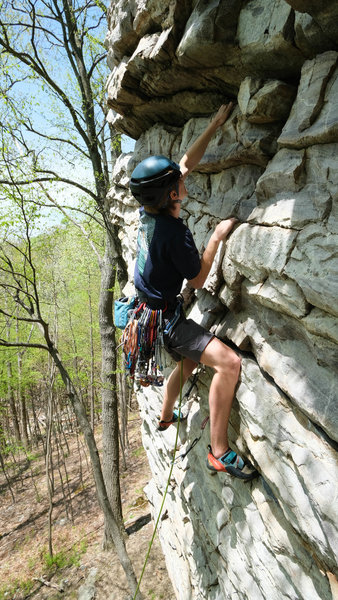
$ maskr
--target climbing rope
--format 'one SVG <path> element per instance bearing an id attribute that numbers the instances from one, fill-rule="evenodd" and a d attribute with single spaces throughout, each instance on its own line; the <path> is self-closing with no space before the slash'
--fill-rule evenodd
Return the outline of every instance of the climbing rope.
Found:
<path id="1" fill-rule="evenodd" d="M 133 600 L 137 600 L 136 599 L 140 586 L 145 570 L 149 557 L 150 553 L 155 537 L 167 494 L 169 487 L 170 482 L 175 461 L 178 440 L 179 430 L 181 415 L 182 393 L 183 383 L 183 360 L 181 360 L 180 377 L 180 391 L 178 411 L 178 416 L 176 436 L 175 440 L 173 456 L 165 490 L 163 496 L 162 501 L 157 519 L 155 525 L 153 534 L 151 539 L 149 545 L 140 577 L 137 586 L 133 599 Z"/>

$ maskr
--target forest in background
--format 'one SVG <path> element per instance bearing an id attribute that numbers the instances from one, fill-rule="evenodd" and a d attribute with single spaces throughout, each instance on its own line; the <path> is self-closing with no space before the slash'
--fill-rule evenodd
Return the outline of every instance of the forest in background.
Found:
<path id="1" fill-rule="evenodd" d="M 100 274 L 97 262 L 85 239 L 74 225 L 65 223 L 45 233 L 37 234 L 31 238 L 31 260 L 34 265 L 42 313 L 46 314 L 49 325 L 69 373 L 76 383 L 92 424 L 101 412 L 100 401 L 100 341 L 97 316 L 100 281 Z M 0 376 L 2 453 L 4 457 L 17 448 L 34 446 L 45 434 L 48 400 L 51 393 L 63 412 L 69 410 L 66 391 L 62 381 L 46 352 L 39 348 L 16 347 L 12 348 L 1 347 L 0 352 Z M 23 339 L 28 343 L 41 345 L 41 333 L 32 323 L 15 320 L 15 306 L 8 306 L 8 298 L 1 293 L 1 303 L 14 318 L 2 316 L 2 333 L 10 343 Z M 1 241 L 2 250 L 1 263 L 1 282 L 5 284 L 9 263 L 17 274 L 22 273 L 27 253 L 27 242 L 17 234 Z M 102 244 L 102 233 L 97 225 L 91 233 Z"/>
<path id="2" fill-rule="evenodd" d="M 23 340 L 32 347 L 0 347 L 0 462 L 2 474 L 0 490 L 2 511 L 8 507 L 8 490 L 14 507 L 18 505 L 27 482 L 32 494 L 32 508 L 39 514 L 47 499 L 49 507 L 45 515 L 39 550 L 46 573 L 51 577 L 57 569 L 77 564 L 88 543 L 85 535 L 80 544 L 69 541 L 65 544 L 54 531 L 55 524 L 61 520 L 73 522 L 78 511 L 76 495 L 84 491 L 84 515 L 88 509 L 87 488 L 91 470 L 83 437 L 59 372 L 47 352 L 38 346 L 42 340 L 41 332 L 32 323 L 18 320 L 15 301 L 10 305 L 8 296 L 3 293 L 4 286 L 12 285 L 13 272 L 18 280 L 30 279 L 33 264 L 41 311 L 45 314 L 55 342 L 71 377 L 75 382 L 93 430 L 98 429 L 98 439 L 102 434 L 101 420 L 102 408 L 100 395 L 101 377 L 101 352 L 98 319 L 98 306 L 100 290 L 100 272 L 96 258 L 82 232 L 73 224 L 65 221 L 44 232 L 38 232 L 32 224 L 33 234 L 27 237 L 26 221 L 24 235 L 19 234 L 22 224 L 15 216 L 17 207 L 11 206 L 11 217 L 2 215 L 3 226 L 1 232 L 0 303 L 13 318 L 1 314 L 1 334 L 10 344 Z M 5 577 L 0 577 L 0 598 L 24 598 L 35 586 L 32 578 L 27 578 L 25 564 L 21 573 L 8 574 L 8 566 L 4 560 Z M 120 442 L 124 453 L 127 443 L 127 420 L 128 404 L 120 405 Z M 92 223 L 90 235 L 98 246 L 104 243 L 102 228 Z M 36 551 L 26 561 L 36 566 Z M 8 531 L 2 531 L 0 538 L 8 536 Z M 120 378 L 124 378 L 123 369 L 119 366 Z M 26 533 L 22 538 L 23 545 L 26 540 Z M 131 400 L 120 395 L 127 403 Z M 41 475 L 45 482 L 41 488 Z"/>
<path id="3" fill-rule="evenodd" d="M 67 447 L 66 433 L 70 427 L 80 434 L 94 479 L 97 498 L 104 520 L 104 548 L 115 548 L 134 599 L 141 599 L 133 566 L 126 549 L 126 534 L 123 520 L 120 481 L 120 458 L 126 434 L 126 408 L 130 390 L 121 376 L 118 354 L 118 339 L 113 320 L 114 294 L 126 284 L 127 270 L 122 254 L 118 228 L 111 220 L 111 206 L 107 196 L 111 183 L 112 165 L 121 151 L 121 138 L 107 121 L 106 84 L 108 73 L 104 40 L 107 29 L 107 8 L 105 4 L 90 0 L 84 3 L 73 0 L 24 0 L 18 4 L 11 0 L 2 0 L 0 8 L 0 49 L 2 61 L 0 72 L 0 132 L 1 138 L 0 173 L 0 257 L 1 443 L 1 467 L 14 503 L 15 491 L 12 480 L 23 453 L 28 457 L 37 442 L 42 444 L 45 458 L 47 489 L 50 506 L 48 517 L 49 534 L 47 557 L 52 563 L 55 559 L 52 530 L 54 453 Z M 102 432 L 102 453 L 95 437 L 95 421 L 100 415 Z M 59 474 L 65 503 L 67 501 L 67 473 Z"/>

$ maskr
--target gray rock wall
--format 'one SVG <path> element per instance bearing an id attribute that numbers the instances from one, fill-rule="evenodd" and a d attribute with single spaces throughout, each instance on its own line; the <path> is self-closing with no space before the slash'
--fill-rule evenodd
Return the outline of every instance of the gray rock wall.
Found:
<path id="1" fill-rule="evenodd" d="M 238 103 L 229 120 L 213 138 L 200 165 L 187 181 L 190 199 L 184 203 L 184 217 L 201 251 L 217 221 L 234 214 L 241 221 L 218 253 L 204 289 L 197 292 L 188 308 L 191 316 L 237 347 L 242 356 L 242 374 L 231 416 L 230 443 L 254 463 L 262 475 L 252 483 L 243 483 L 224 474 L 211 477 L 205 466 L 208 425 L 200 441 L 185 459 L 176 461 L 159 533 L 173 584 L 178 600 L 330 600 L 337 597 L 337 449 L 338 279 L 337 255 L 338 185 L 338 2 L 266 0 L 233 1 L 117 0 L 110 8 L 107 41 L 111 74 L 108 84 L 109 119 L 118 129 L 137 139 L 134 155 L 122 155 L 114 167 L 111 201 L 112 219 L 121 224 L 121 237 L 132 280 L 137 226 L 137 205 L 128 192 L 128 177 L 135 164 L 150 154 L 165 154 L 178 161 L 221 103 L 234 99 Z M 174 427 L 161 435 L 155 430 L 163 393 L 157 388 L 142 388 L 138 394 L 143 420 L 143 439 L 153 475 L 147 491 L 156 518 L 166 484 L 175 441 Z M 178 455 L 182 454 L 192 440 L 201 434 L 201 425 L 208 412 L 208 388 L 212 374 L 207 368 L 200 376 L 197 388 L 184 405 L 189 419 L 180 426 Z"/>

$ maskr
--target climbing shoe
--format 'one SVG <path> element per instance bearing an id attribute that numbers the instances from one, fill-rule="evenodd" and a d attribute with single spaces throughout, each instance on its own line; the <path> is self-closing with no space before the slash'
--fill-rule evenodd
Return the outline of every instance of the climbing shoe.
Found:
<path id="1" fill-rule="evenodd" d="M 208 446 L 209 451 L 207 459 L 207 466 L 214 474 L 217 472 L 225 472 L 235 477 L 245 480 L 251 480 L 259 475 L 258 471 L 249 463 L 245 463 L 242 458 L 229 448 L 221 457 L 217 458 L 213 455 L 211 447 Z"/>
<path id="2" fill-rule="evenodd" d="M 174 408 L 172 420 L 168 421 L 159 420 L 157 429 L 160 431 L 164 431 L 171 425 L 177 422 L 179 418 L 179 414 L 180 414 L 180 423 L 181 422 L 187 419 L 183 416 L 182 412 L 177 411 L 179 410 Z"/>

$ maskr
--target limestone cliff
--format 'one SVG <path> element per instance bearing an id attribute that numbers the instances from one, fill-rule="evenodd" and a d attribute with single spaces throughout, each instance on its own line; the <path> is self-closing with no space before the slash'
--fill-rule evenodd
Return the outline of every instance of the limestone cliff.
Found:
<path id="1" fill-rule="evenodd" d="M 110 193 L 112 217 L 122 225 L 122 241 L 132 280 L 138 207 L 128 192 L 128 177 L 134 165 L 150 154 L 165 154 L 177 161 L 220 104 L 231 99 L 238 103 L 230 118 L 213 139 L 200 165 L 187 181 L 189 199 L 184 206 L 184 216 L 201 251 L 216 222 L 234 214 L 241 220 L 219 254 L 204 288 L 196 294 L 188 310 L 194 318 L 236 346 L 242 357 L 242 375 L 231 417 L 230 433 L 232 445 L 253 461 L 262 476 L 248 485 L 225 475 L 210 477 L 205 467 L 208 428 L 187 458 L 176 462 L 159 534 L 178 600 L 304 600 L 328 600 L 335 597 L 337 568 L 337 449 L 338 279 L 337 258 L 338 182 L 338 2 L 334 0 L 180 0 L 117 0 L 111 4 L 107 40 L 111 76 L 108 82 L 109 119 L 121 131 L 137 139 L 134 154 L 121 156 L 114 168 L 114 185 Z M 161 390 L 146 388 L 138 393 L 143 421 L 143 438 L 153 475 L 147 494 L 157 515 L 171 460 L 175 431 L 158 434 L 155 421 L 161 405 Z M 206 369 L 186 406 L 188 421 L 181 425 L 179 455 L 200 432 L 201 423 L 208 413 L 208 385 L 212 374 Z"/>

